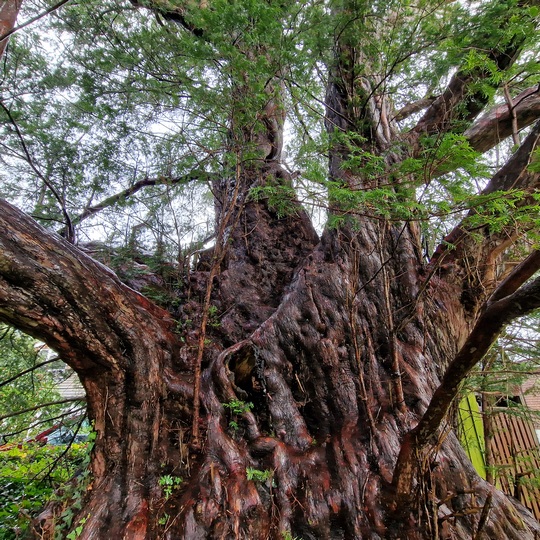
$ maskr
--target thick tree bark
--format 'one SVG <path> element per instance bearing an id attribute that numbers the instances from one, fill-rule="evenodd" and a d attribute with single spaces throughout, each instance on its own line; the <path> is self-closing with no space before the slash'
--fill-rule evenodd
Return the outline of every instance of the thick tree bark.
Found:
<path id="1" fill-rule="evenodd" d="M 161 463 L 167 459 L 168 447 L 163 409 L 167 394 L 167 372 L 174 370 L 176 387 L 182 383 L 182 363 L 178 354 L 179 344 L 170 315 L 121 283 L 112 272 L 57 236 L 46 232 L 31 220 L 9 205 L 2 203 L 0 222 L 4 232 L 0 241 L 0 317 L 5 321 L 47 342 L 77 373 L 86 391 L 89 416 L 94 422 L 98 436 L 92 462 L 95 490 L 89 492 L 86 508 L 89 517 L 87 529 L 106 536 L 108 531 L 121 537 L 122 531 L 146 531 L 149 519 L 148 504 L 151 494 L 156 492 Z M 139 533 L 133 532 L 126 536 L 136 538 Z M 184 384 L 189 388 L 187 375 Z"/>
<path id="2" fill-rule="evenodd" d="M 401 244 L 393 232 L 366 222 L 361 230 L 327 232 L 318 245 L 301 212 L 280 220 L 262 203 L 251 203 L 251 229 L 239 228 L 227 269 L 219 274 L 214 299 L 222 316 L 222 325 L 211 330 L 203 367 L 201 397 L 205 412 L 201 425 L 205 443 L 195 454 L 188 449 L 192 391 L 193 330 L 184 332 L 185 343 L 173 332 L 170 316 L 118 281 L 112 273 L 58 237 L 47 233 L 6 203 L 1 204 L 1 318 L 49 342 L 79 374 L 85 386 L 98 435 L 93 462 L 94 482 L 80 517 L 90 516 L 80 537 L 157 538 L 281 538 L 286 531 L 308 538 L 432 538 L 436 530 L 441 537 L 470 537 L 485 500 L 491 493 L 492 517 L 485 526 L 487 537 L 533 538 L 534 527 L 528 518 L 520 518 L 504 499 L 476 477 L 452 433 L 436 443 L 418 473 L 413 491 L 417 504 L 408 503 L 397 516 L 390 482 L 402 435 L 415 422 L 438 383 L 436 364 L 455 353 L 455 344 L 440 331 L 456 330 L 448 316 L 455 301 L 442 284 L 410 311 L 422 277 L 402 272 L 417 264 L 412 243 Z M 158 483 L 162 474 L 183 476 L 182 488 L 166 500 Z M 223 406 L 233 400 L 253 403 L 253 409 L 235 413 Z M 279 251 L 272 251 L 285 229 L 298 231 Z M 193 275 L 192 294 L 204 289 L 204 272 Z M 268 479 L 248 480 L 248 470 L 270 471 Z M 249 287 L 249 305 L 230 297 L 244 288 Z M 185 303 L 182 314 L 197 319 L 196 302 Z M 266 270 L 256 284 L 252 280 L 256 267 Z M 394 313 L 393 329 L 388 323 L 389 309 Z M 439 302 L 445 302 L 448 312 L 440 313 Z M 167 514 L 166 526 L 157 522 Z M 399 403 L 400 388 L 406 403 Z M 380 233 L 386 241 L 381 250 Z"/>
<path id="3" fill-rule="evenodd" d="M 189 431 L 192 409 L 192 364 L 197 334 L 191 330 L 175 335 L 170 315 L 119 282 L 115 276 L 58 237 L 47 233 L 12 207 L 1 204 L 1 318 L 46 341 L 78 372 L 88 393 L 89 410 L 99 434 L 93 460 L 94 483 L 81 517 L 89 515 L 81 539 L 112 535 L 127 538 L 280 538 L 286 531 L 309 538 L 394 538 L 471 537 L 485 501 L 491 500 L 492 518 L 483 526 L 488 537 L 533 538 L 535 526 L 518 518 L 510 503 L 475 476 L 454 435 L 447 431 L 433 442 L 423 462 L 417 465 L 412 491 L 400 499 L 392 489 L 392 477 L 403 434 L 413 427 L 438 384 L 438 369 L 454 357 L 465 332 L 453 286 L 433 280 L 424 296 L 418 294 L 423 284 L 417 241 L 409 225 L 389 226 L 365 219 L 358 227 L 326 232 L 320 243 L 301 209 L 281 220 L 263 203 L 247 202 L 232 233 L 224 268 L 214 278 L 213 303 L 223 315 L 219 326 L 210 330 L 203 363 L 201 397 L 204 413 L 200 427 L 205 442 L 195 453 L 189 450 Z M 158 484 L 163 473 L 184 477 L 183 487 L 167 500 Z M 179 321 L 201 317 L 197 301 L 187 301 L 181 309 Z M 206 290 L 205 271 L 192 275 L 192 297 Z M 253 403 L 253 408 L 234 413 L 224 405 L 234 400 Z M 248 480 L 248 470 L 269 471 L 269 479 Z"/>

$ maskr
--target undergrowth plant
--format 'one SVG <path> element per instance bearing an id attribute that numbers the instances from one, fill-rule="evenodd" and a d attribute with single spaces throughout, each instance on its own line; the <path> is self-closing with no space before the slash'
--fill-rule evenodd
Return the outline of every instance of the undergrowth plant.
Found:
<path id="1" fill-rule="evenodd" d="M 65 446 L 47 446 L 41 447 L 34 444 L 27 444 L 13 447 L 0 453 L 0 490 L 2 494 L 0 498 L 0 540 L 12 540 L 28 537 L 31 521 L 39 512 L 47 501 L 54 496 L 55 491 L 66 485 L 79 469 L 87 467 L 90 443 L 83 444 L 72 444 L 67 450 Z"/>

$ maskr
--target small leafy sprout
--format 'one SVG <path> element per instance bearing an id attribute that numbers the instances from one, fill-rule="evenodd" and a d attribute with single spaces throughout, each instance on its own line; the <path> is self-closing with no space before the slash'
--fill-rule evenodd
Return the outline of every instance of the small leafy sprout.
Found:
<path id="1" fill-rule="evenodd" d="M 253 409 L 254 405 L 250 402 L 246 402 L 239 400 L 230 400 L 229 403 L 224 403 L 223 406 L 231 411 L 234 415 L 240 415 L 245 413 Z"/>
<path id="2" fill-rule="evenodd" d="M 265 483 L 273 477 L 273 471 L 269 469 L 263 470 L 248 467 L 246 470 L 246 473 L 248 481 L 252 481 L 260 483 Z"/>
<path id="3" fill-rule="evenodd" d="M 234 399 L 229 401 L 229 403 L 223 403 L 224 408 L 229 409 L 234 417 L 241 415 L 252 410 L 254 406 L 253 403 Z M 235 418 L 232 418 L 229 423 L 229 427 L 233 432 L 237 432 L 239 429 L 239 425 Z"/>
<path id="4" fill-rule="evenodd" d="M 167 513 L 163 513 L 165 514 L 158 519 L 158 524 L 162 526 L 165 526 L 170 518 L 170 515 Z"/>
<path id="5" fill-rule="evenodd" d="M 301 540 L 300 537 L 293 537 L 291 533 L 288 531 L 283 531 L 282 534 L 283 540 Z"/>
<path id="6" fill-rule="evenodd" d="M 211 305 L 208 309 L 208 323 L 211 327 L 216 328 L 220 327 L 221 323 L 218 316 L 218 309 L 215 305 Z"/>
<path id="7" fill-rule="evenodd" d="M 173 491 L 179 489 L 183 481 L 183 477 L 168 475 L 162 475 L 159 480 L 159 485 L 163 488 L 163 492 L 165 497 L 165 499 L 169 499 L 172 495 Z"/>
<path id="8" fill-rule="evenodd" d="M 76 540 L 82 533 L 86 522 L 90 516 L 90 514 L 89 514 L 85 517 L 80 519 L 76 528 L 65 537 L 69 540 Z"/>

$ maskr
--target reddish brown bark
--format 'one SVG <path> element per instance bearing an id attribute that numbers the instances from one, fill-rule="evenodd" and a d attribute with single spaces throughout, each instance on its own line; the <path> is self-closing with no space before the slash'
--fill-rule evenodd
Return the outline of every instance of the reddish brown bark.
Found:
<path id="1" fill-rule="evenodd" d="M 471 127 L 466 130 L 464 134 L 473 148 L 479 152 L 483 153 L 492 148 L 513 134 L 513 114 L 515 118 L 519 130 L 520 130 L 534 123 L 538 118 L 540 114 L 540 92 L 538 87 L 531 87 L 518 94 L 513 100 L 513 104 L 510 109 L 506 103 L 495 107 L 486 114 L 477 120 Z"/>
<path id="2" fill-rule="evenodd" d="M 450 322 L 436 307 L 442 300 L 450 310 L 454 301 L 442 289 L 409 309 L 422 278 L 409 272 L 418 264 L 411 242 L 398 243 L 388 252 L 394 232 L 366 221 L 360 230 L 326 232 L 320 244 L 301 213 L 280 220 L 262 203 L 250 203 L 245 214 L 253 234 L 245 236 L 245 227 L 237 227 L 227 268 L 219 275 L 213 299 L 224 316 L 221 325 L 211 331 L 203 366 L 201 394 L 205 415 L 201 427 L 205 443 L 195 455 L 188 449 L 192 393 L 190 362 L 196 336 L 191 329 L 184 332 L 185 345 L 171 330 L 170 316 L 121 283 L 112 274 L 58 237 L 50 236 L 13 208 L 2 204 L 1 271 L 2 318 L 50 342 L 80 374 L 88 394 L 89 408 L 99 434 L 93 461 L 94 482 L 81 516 L 91 515 L 80 538 L 113 535 L 128 538 L 244 538 L 280 538 L 284 532 L 316 538 L 430 538 L 436 528 L 442 536 L 469 537 L 476 523 L 462 508 L 475 512 L 491 492 L 473 473 L 453 434 L 435 447 L 419 471 L 413 492 L 419 505 L 409 505 L 396 522 L 391 487 L 393 466 L 401 445 L 401 436 L 423 410 L 437 383 L 437 362 L 455 349 L 448 340 L 435 341 L 436 329 Z M 526 529 L 504 516 L 509 503 L 493 492 L 493 517 L 484 527 L 493 537 L 528 538 Z M 177 474 L 185 479 L 181 489 L 166 501 L 158 484 L 161 474 Z M 384 280 L 390 279 L 391 302 L 399 329 L 393 337 L 385 323 Z M 234 399 L 254 403 L 253 410 L 235 414 L 223 405 Z M 401 377 L 407 413 L 401 413 L 394 389 L 396 377 Z M 271 480 L 248 480 L 247 470 L 271 471 Z M 193 275 L 192 294 L 204 289 L 204 272 Z M 198 317 L 194 303 L 187 302 L 178 316 Z M 260 263 L 266 271 L 254 282 L 252 273 Z M 374 242 L 381 233 L 388 241 L 383 249 Z M 157 522 L 166 514 L 172 516 L 165 527 Z M 393 355 L 397 356 L 401 373 L 396 375 Z M 432 512 L 439 500 L 438 521 Z M 379 272 L 384 260 L 389 273 Z M 298 231 L 287 239 L 283 231 Z M 282 249 L 273 251 L 279 237 Z M 242 297 L 246 285 L 253 287 Z"/>
<path id="3" fill-rule="evenodd" d="M 22 4 L 22 0 L 3 0 L 0 4 L 0 58 L 4 53 L 8 42 L 8 38 L 15 25 L 20 8 Z"/>
<path id="4" fill-rule="evenodd" d="M 520 265 L 495 292 L 487 303 L 463 346 L 447 367 L 440 385 L 434 393 L 427 409 L 416 426 L 406 437 L 406 443 L 402 446 L 395 469 L 393 481 L 398 498 L 405 499 L 411 493 L 417 458 L 436 435 L 452 404 L 459 394 L 460 386 L 473 367 L 484 357 L 500 332 L 509 321 L 529 313 L 540 306 L 540 278 L 517 289 L 531 274 L 532 269 L 540 267 L 537 253 L 528 258 L 527 264 Z"/>

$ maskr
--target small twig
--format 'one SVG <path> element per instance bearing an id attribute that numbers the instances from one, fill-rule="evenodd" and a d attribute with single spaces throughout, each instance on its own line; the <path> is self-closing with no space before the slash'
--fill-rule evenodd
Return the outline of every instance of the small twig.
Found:
<path id="1" fill-rule="evenodd" d="M 480 540 L 480 536 L 487 522 L 491 508 L 492 502 L 492 493 L 489 493 L 484 504 L 479 520 L 477 530 L 474 536 L 473 540 Z"/>
<path id="2" fill-rule="evenodd" d="M 72 416 L 79 412 L 86 411 L 86 406 L 83 406 L 76 409 L 68 411 L 56 416 L 50 417 L 44 419 L 30 424 L 25 426 L 21 429 L 9 433 L 5 433 L 1 436 L 4 443 L 9 443 L 9 439 L 24 432 L 35 429 L 37 427 L 44 424 L 50 423 L 59 419 L 63 419 L 67 416 Z"/>
<path id="3" fill-rule="evenodd" d="M 37 364 L 32 367 L 25 370 L 10 378 L 0 382 L 0 388 L 14 381 L 19 378 L 40 368 L 51 363 L 57 362 L 59 359 L 56 357 L 51 359 Z"/>
<path id="4" fill-rule="evenodd" d="M 508 84 L 505 84 L 503 89 L 509 112 L 511 116 L 512 122 L 512 135 L 513 141 L 516 146 L 520 145 L 520 139 L 518 131 L 518 121 L 515 107 L 514 106 L 513 101 L 508 88 Z"/>
<path id="5" fill-rule="evenodd" d="M 76 429 L 72 437 L 66 446 L 59 456 L 57 456 L 51 464 L 35 474 L 32 479 L 33 480 L 46 471 L 45 475 L 48 476 L 50 475 L 57 465 L 68 453 L 70 449 L 71 449 L 76 437 L 77 436 L 86 417 L 86 415 L 83 415 L 77 424 Z M 60 427 L 65 426 L 65 425 L 62 421 Z"/>
<path id="6" fill-rule="evenodd" d="M 28 26 L 60 8 L 61 7 L 69 2 L 71 0 L 61 0 L 61 1 L 47 9 L 41 13 L 33 17 L 21 24 L 17 26 L 6 32 L 0 36 L 0 43 L 18 31 Z"/>
<path id="7" fill-rule="evenodd" d="M 34 163 L 32 157 L 17 123 L 11 112 L 1 100 L 0 103 L 0 108 L 5 112 L 14 128 L 26 158 L 27 162 L 35 173 L 51 191 L 61 207 L 62 214 L 64 217 L 66 224 L 66 240 L 73 243 L 75 239 L 75 230 L 70 218 L 66 210 L 64 201 L 53 185 L 49 181 L 41 172 Z"/>
<path id="8" fill-rule="evenodd" d="M 194 389 L 193 400 L 192 438 L 191 445 L 194 449 L 200 448 L 200 434 L 199 430 L 201 369 L 206 337 L 206 330 L 209 314 L 213 284 L 213 280 L 217 273 L 225 256 L 227 249 L 225 234 L 227 228 L 234 211 L 238 197 L 241 181 L 240 166 L 237 162 L 236 179 L 235 188 L 228 207 L 220 221 L 219 228 L 216 239 L 211 269 L 209 274 L 203 306 L 202 318 L 199 333 L 197 356 L 195 361 L 193 391 Z M 238 211 L 237 218 L 240 214 Z"/>
<path id="9" fill-rule="evenodd" d="M 84 398 L 68 398 L 70 399 L 59 400 L 45 403 L 11 413 L 4 415 L 0 416 L 0 421 L 17 416 L 30 412 L 51 406 L 63 404 L 68 403 L 84 401 Z"/>

